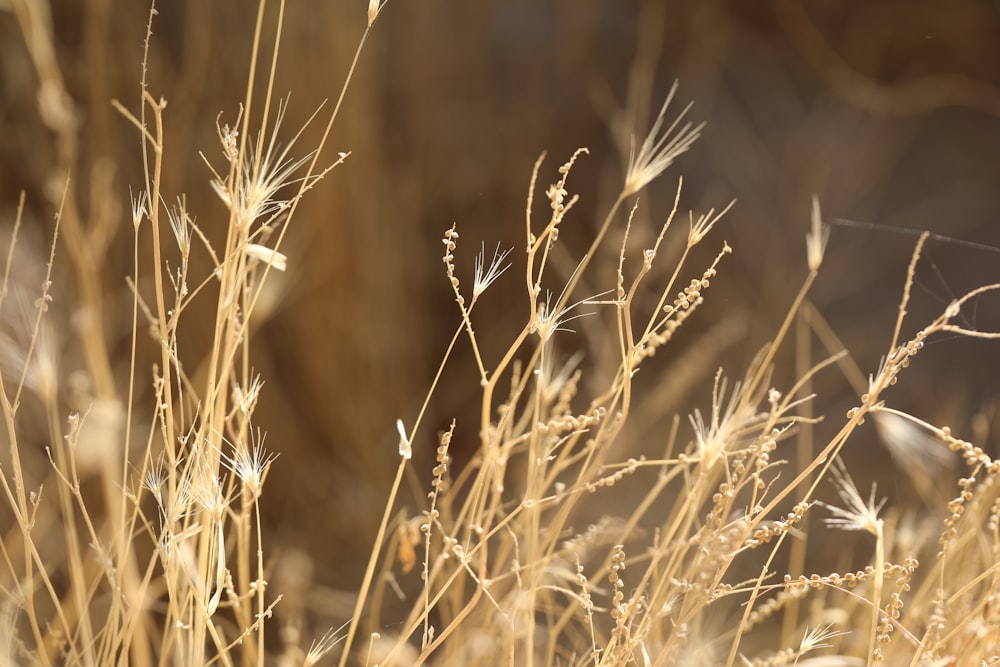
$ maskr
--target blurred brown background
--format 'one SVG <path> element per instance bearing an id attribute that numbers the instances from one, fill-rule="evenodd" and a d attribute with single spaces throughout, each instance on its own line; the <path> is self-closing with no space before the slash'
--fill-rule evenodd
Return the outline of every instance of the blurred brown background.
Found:
<path id="1" fill-rule="evenodd" d="M 631 131 L 625 104 L 636 99 L 641 124 L 678 78 L 678 109 L 693 99 L 692 121 L 708 121 L 702 140 L 642 196 L 640 215 L 647 233 L 669 212 L 678 173 L 686 177 L 681 209 L 700 212 L 738 200 L 690 271 L 696 275 L 725 238 L 737 252 L 724 263 L 701 314 L 672 350 L 643 371 L 652 387 L 674 384 L 642 432 L 655 434 L 659 418 L 709 402 L 708 384 L 686 382 L 684 349 L 699 352 L 697 377 L 707 382 L 718 364 L 739 377 L 748 359 L 774 332 L 806 273 L 804 240 L 812 194 L 819 195 L 825 216 L 880 225 L 880 229 L 835 225 L 814 298 L 865 372 L 873 372 L 888 343 L 914 237 L 887 228 L 923 229 L 990 247 L 931 241 L 921 263 L 906 335 L 941 312 L 948 300 L 981 283 L 1000 281 L 1000 4 L 993 1 L 768 2 L 576 0 L 505 0 L 468 2 L 390 0 L 369 38 L 324 162 L 343 149 L 353 154 L 305 199 L 283 248 L 291 257 L 269 316 L 255 335 L 255 364 L 267 382 L 257 420 L 278 458 L 264 495 L 272 546 L 309 552 L 319 580 L 351 589 L 371 541 L 389 479 L 396 466 L 395 418 L 411 423 L 458 317 L 441 265 L 441 234 L 456 221 L 461 235 L 457 257 L 467 285 L 478 244 L 514 246 L 512 271 L 485 296 L 477 327 L 486 352 L 496 354 L 528 312 L 521 293 L 524 202 L 532 164 L 543 149 L 549 152 L 541 187 L 577 146 L 591 148 L 569 180 L 582 199 L 559 238 L 581 253 L 620 184 L 623 168 L 618 149 Z M 70 165 L 83 219 L 93 225 L 96 215 L 123 225 L 107 249 L 104 327 L 122 354 L 114 371 L 125 381 L 129 298 L 121 277 L 130 272 L 129 188 L 141 183 L 138 134 L 110 106 L 111 97 L 136 110 L 147 8 L 142 2 L 56 0 L 50 11 L 56 58 L 72 98 L 79 144 Z M 221 164 L 214 119 L 234 122 L 244 89 L 256 8 L 250 2 L 159 2 L 151 43 L 150 92 L 167 100 L 167 199 L 184 192 L 201 228 L 219 240 L 225 217 L 198 152 Z M 36 73 L 10 5 L 0 2 L 0 216 L 9 225 L 20 190 L 25 190 L 35 248 L 44 248 L 64 170 L 59 143 L 39 116 Z M 288 0 L 276 93 L 292 92 L 284 134 L 290 136 L 324 99 L 336 99 L 365 23 L 366 2 Z M 997 410 L 997 344 L 983 341 L 943 341 L 928 347 L 891 399 L 992 448 Z M 437 428 L 459 417 L 458 446 L 470 439 L 477 380 L 466 345 L 461 347 L 418 444 L 425 462 Z M 821 406 L 841 416 L 853 399 L 848 384 L 833 370 Z M 871 434 L 851 455 L 888 471 L 888 459 Z M 997 300 L 978 302 L 973 326 L 998 331 Z M 73 304 L 68 269 L 62 269 L 57 304 Z M 323 123 L 317 121 L 298 144 L 297 156 L 312 146 Z M 75 351 L 66 342 L 66 365 L 72 369 Z"/>

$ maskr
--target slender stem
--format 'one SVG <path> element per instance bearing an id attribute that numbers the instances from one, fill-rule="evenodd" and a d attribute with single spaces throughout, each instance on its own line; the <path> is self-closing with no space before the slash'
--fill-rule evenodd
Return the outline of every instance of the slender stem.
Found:
<path id="1" fill-rule="evenodd" d="M 342 667 L 346 665 L 350 651 L 370 588 L 377 562 L 383 547 L 387 527 L 404 472 L 406 468 L 407 459 L 401 457 L 400 461 L 386 504 L 383 514 L 358 595 L 347 636 L 344 642 L 343 650 L 338 665 Z"/>

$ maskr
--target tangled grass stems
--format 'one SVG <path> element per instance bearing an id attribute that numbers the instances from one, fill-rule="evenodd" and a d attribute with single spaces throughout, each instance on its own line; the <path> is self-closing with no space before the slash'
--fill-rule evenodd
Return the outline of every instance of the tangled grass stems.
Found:
<path id="1" fill-rule="evenodd" d="M 625 417 L 622 398 L 630 381 L 628 349 L 639 351 L 635 342 L 626 345 L 628 325 L 619 326 L 622 364 L 613 389 L 592 402 L 607 416 L 618 406 L 614 419 L 581 420 L 566 438 L 548 439 L 556 422 L 548 411 L 559 388 L 541 386 L 550 365 L 551 336 L 541 336 L 524 366 L 537 372 L 510 371 L 511 393 L 493 422 L 493 386 L 514 355 L 509 349 L 483 392 L 483 448 L 478 457 L 446 492 L 467 488 L 453 521 L 445 523 L 434 506 L 444 500 L 436 485 L 426 523 L 422 597 L 398 635 L 398 644 L 384 659 L 391 665 L 410 633 L 423 627 L 419 665 L 441 651 L 443 661 L 472 659 L 461 647 L 474 640 L 482 621 L 481 600 L 510 627 L 511 639 L 497 639 L 499 652 L 508 660 L 557 664 L 563 647 L 551 639 L 539 654 L 533 630 L 518 631 L 521 604 L 542 614 L 552 604 L 550 592 L 568 590 L 546 583 L 562 551 L 552 536 L 562 534 L 583 492 L 614 486 L 617 480 L 644 466 L 661 466 L 659 481 L 618 534 L 626 539 L 655 499 L 688 468 L 701 471 L 694 486 L 680 496 L 662 530 L 629 599 L 619 590 L 612 602 L 616 629 L 606 636 L 594 626 L 586 574 L 577 581 L 587 595 L 568 594 L 569 605 L 550 616 L 549 630 L 560 636 L 578 621 L 573 617 L 582 610 L 592 645 L 578 664 L 621 664 L 644 655 L 649 664 L 666 664 L 680 658 L 690 637 L 682 630 L 699 619 L 709 606 L 742 591 L 751 597 L 733 631 L 727 664 L 737 663 L 743 632 L 754 626 L 755 601 L 776 587 L 765 583 L 771 564 L 793 526 L 803 521 L 817 486 L 853 431 L 864 421 L 861 412 L 877 412 L 884 407 L 880 395 L 920 347 L 916 342 L 896 346 L 870 382 L 860 408 L 851 412 L 844 427 L 791 483 L 776 486 L 769 455 L 793 427 L 817 423 L 815 418 L 794 416 L 792 412 L 815 397 L 801 394 L 813 375 L 844 360 L 844 351 L 837 351 L 813 366 L 784 394 L 766 386 L 777 347 L 790 328 L 820 267 L 827 237 L 816 203 L 807 242 L 809 272 L 775 338 L 750 367 L 745 380 L 728 393 L 718 373 L 709 422 L 693 416 L 695 439 L 681 458 L 656 461 L 632 460 L 607 477 L 600 449 L 615 438 Z M 863 577 L 847 577 L 851 582 L 870 582 L 868 596 L 854 596 L 868 608 L 868 662 L 883 662 L 892 629 L 899 627 L 902 598 L 915 565 L 887 565 L 888 547 L 880 519 L 863 525 L 875 527 L 874 563 Z M 722 583 L 737 555 L 772 543 L 758 576 L 746 590 Z M 914 340 L 955 328 L 951 322 L 964 303 L 995 288 L 987 286 L 962 297 Z M 534 274 L 533 249 L 544 259 L 546 242 L 529 234 L 527 282 L 530 297 L 537 295 L 544 264 Z M 822 635 L 806 632 L 797 650 L 787 653 L 791 661 L 842 634 L 824 625 Z M 622 277 L 623 256 L 619 256 L 615 305 L 631 319 L 630 299 Z M 676 609 L 673 624 L 679 631 L 663 638 L 657 615 L 639 610 Z M 795 511 L 776 523 L 766 518 L 794 492 L 799 499 Z M 506 468 L 518 456 L 526 457 L 525 476 L 512 493 L 505 486 L 516 482 Z M 556 213 L 565 196 L 566 167 L 549 191 Z M 701 301 L 700 289 L 681 293 L 674 305 L 678 313 Z M 687 562 L 696 553 L 712 554 L 722 533 L 730 543 L 699 566 Z M 884 582 L 892 575 L 899 583 L 889 606 L 882 608 Z M 437 629 L 430 625 L 431 608 L 454 610 Z M 743 520 L 730 521 L 742 492 L 749 493 Z M 529 340 L 529 328 L 514 337 L 513 348 L 519 349 Z M 678 594 L 678 581 L 705 582 Z M 703 525 L 697 518 L 697 507 L 713 508 Z M 528 328 L 546 309 L 545 304 L 529 313 Z M 701 223 L 693 225 L 689 240 L 702 240 Z M 469 578 L 471 594 L 462 595 L 461 577 Z M 698 553 L 681 546 L 688 540 L 703 546 Z M 838 590 L 844 578 L 834 574 L 830 580 Z M 760 413 L 757 408 L 766 396 L 770 408 Z M 987 339 L 993 333 L 962 330 Z M 874 503 L 856 510 L 875 513 Z M 540 161 L 533 171 L 532 184 L 537 180 Z M 920 641 L 903 627 L 911 643 Z M 903 296 L 903 313 L 909 290 L 908 284 Z M 463 328 L 471 323 L 463 314 Z"/>
<path id="2" fill-rule="evenodd" d="M 8 603 L 21 611 L 31 639 L 16 648 L 24 661 L 39 664 L 265 664 L 265 626 L 281 596 L 267 590 L 263 523 L 259 503 L 273 456 L 263 449 L 263 435 L 250 427 L 262 383 L 251 371 L 249 322 L 270 269 L 284 269 L 288 259 L 278 250 L 301 196 L 345 159 L 345 153 L 322 171 L 315 167 L 348 86 L 373 18 L 369 21 L 321 143 L 299 160 L 290 156 L 298 134 L 282 148 L 278 138 L 288 102 L 271 107 L 286 4 L 279 2 L 257 142 L 247 140 L 256 108 L 257 66 L 266 25 L 263 1 L 258 6 L 245 97 L 238 116 L 240 129 L 218 128 L 228 168 L 213 184 L 229 211 L 229 223 L 222 251 L 215 249 L 190 216 L 183 196 L 170 208 L 163 193 L 165 161 L 170 158 L 165 127 L 166 101 L 152 95 L 147 77 L 156 4 L 150 7 L 143 52 L 139 107 L 134 113 L 115 100 L 114 107 L 139 132 L 144 185 L 132 199 L 133 249 L 132 306 L 126 403 L 118 401 L 113 374 L 106 371 L 111 343 L 85 326 L 80 337 L 96 399 L 84 415 L 70 414 L 66 430 L 54 380 L 41 393 L 50 445 L 46 450 L 54 497 L 39 482 L 26 480 L 17 413 L 38 354 L 50 355 L 41 323 L 48 306 L 51 278 L 47 277 L 16 385 L 1 375 L 4 414 L 11 451 L 10 471 L 0 475 L 24 550 L 16 557 L 4 541 L 6 572 L 20 592 Z M 86 235 L 67 180 L 46 271 L 52 273 L 61 221 L 69 221 L 69 249 L 83 294 L 83 305 L 100 314 L 100 299 L 92 291 L 100 281 L 99 241 L 113 232 Z M 206 384 L 198 389 L 184 368 L 199 361 L 181 354 L 180 325 L 194 300 L 214 298 L 214 319 L 205 323 L 211 339 L 204 361 Z M 137 400 L 142 318 L 151 325 L 159 362 L 152 370 L 154 406 L 147 418 Z M 42 31 L 22 30 L 49 86 L 60 86 L 59 73 L 45 68 L 46 32 L 38 1 L 24 0 L 17 5 L 22 21 L 36 20 Z M 215 270 L 202 280 L 188 274 L 196 234 Z M 148 243 L 151 255 L 151 306 L 141 296 L 142 248 Z M 52 517 L 58 517 L 65 558 L 52 558 L 52 538 L 40 534 Z M 103 483 L 103 506 L 89 497 L 82 483 L 95 473 Z M 4 295 L 9 285 L 21 215 L 17 216 L 5 271 Z M 133 451 L 135 427 L 146 421 L 145 451 Z M 314 662 L 333 647 L 328 637 L 305 656 Z M 91 451 L 99 432 L 106 459 L 95 464 Z M 164 212 L 178 248 L 163 245 Z M 59 129 L 72 146 L 71 130 L 69 121 Z M 279 227 L 273 245 L 265 245 L 274 226 Z"/>
<path id="3" fill-rule="evenodd" d="M 44 275 L 19 348 L 2 339 L 16 365 L 0 365 L 0 398 L 10 455 L 0 468 L 0 485 L 13 522 L 0 541 L 4 664 L 317 665 L 339 647 L 338 664 L 496 664 L 541 665 L 796 664 L 819 650 L 870 664 L 993 664 L 1000 647 L 995 631 L 1000 466 L 984 447 L 953 435 L 951 429 L 887 405 L 891 389 L 932 335 L 1000 338 L 962 323 L 962 311 L 1000 289 L 997 283 L 968 291 L 907 340 L 904 327 L 927 233 L 911 254 L 892 333 L 881 363 L 866 380 L 808 300 L 827 253 L 828 232 L 815 199 L 806 240 L 806 275 L 774 334 L 741 375 L 703 366 L 707 405 L 684 416 L 645 412 L 669 422 L 661 443 L 633 442 L 630 428 L 651 396 L 636 376 L 687 322 L 699 317 L 732 248 L 724 240 L 694 269 L 695 248 L 713 239 L 733 204 L 689 216 L 670 257 L 664 249 L 682 205 L 682 178 L 660 227 L 637 234 L 637 195 L 694 145 L 704 126 L 665 118 L 676 83 L 642 142 L 632 141 L 621 185 L 572 271 L 560 276 L 552 261 L 566 222 L 581 207 L 581 195 L 570 192 L 570 173 L 588 168 L 589 150 L 572 152 L 544 188 L 544 154 L 533 164 L 526 201 L 523 267 L 498 245 L 488 263 L 485 242 L 472 260 L 471 290 L 459 282 L 458 224 L 445 231 L 444 273 L 458 306 L 458 323 L 415 418 L 397 421 L 399 461 L 347 622 L 301 650 L 288 639 L 284 654 L 269 643 L 283 594 L 270 588 L 262 501 L 274 462 L 253 419 L 264 385 L 251 363 L 252 318 L 272 270 L 295 269 L 281 247 L 303 196 L 350 155 L 320 163 L 363 46 L 386 3 L 373 0 L 344 85 L 315 147 L 293 155 L 323 105 L 286 142 L 282 125 L 289 101 L 273 97 L 286 10 L 279 2 L 270 39 L 264 1 L 258 5 L 244 99 L 232 127 L 216 122 L 225 168 L 208 170 L 227 213 L 224 243 L 215 248 L 181 196 L 169 197 L 163 171 L 172 157 L 166 102 L 152 93 L 147 75 L 155 5 L 148 15 L 138 109 L 115 106 L 141 139 L 142 186 L 132 198 L 131 322 L 126 400 L 119 399 L 110 343 L 96 326 L 82 324 L 77 335 L 90 384 L 83 411 L 66 408 L 51 311 L 56 246 L 65 235 L 82 306 L 100 312 L 101 245 L 112 236 L 102 221 L 87 228 L 70 182 L 65 180 Z M 885 431 L 910 426 L 926 436 L 921 444 L 966 465 L 967 473 L 938 489 L 949 494 L 942 517 L 909 517 L 857 492 L 841 457 L 870 415 Z M 453 470 L 452 442 L 466 425 L 456 418 L 438 437 L 428 496 L 414 499 L 419 515 L 403 513 L 402 478 L 419 464 L 428 408 L 443 390 L 443 371 L 466 340 L 477 368 L 472 460 Z M 800 446 L 798 467 L 788 472 L 787 441 L 832 418 L 812 389 L 812 380 L 837 364 L 860 397 L 820 445 Z M 492 334 L 487 293 L 515 263 L 525 273 L 519 327 L 493 359 L 480 337 Z M 810 553 L 834 540 L 823 529 L 868 532 L 875 542 L 851 571 L 812 574 Z M 51 34 L 25 28 L 42 8 L 36 0 L 15 0 L 29 55 L 52 100 L 68 92 L 51 64 Z M 818 361 L 806 350 L 788 387 L 775 385 L 780 352 L 793 332 L 822 341 L 828 349 Z M 199 301 L 209 301 L 208 348 L 197 359 L 183 332 Z M 150 327 L 157 361 L 150 371 L 151 404 L 141 404 L 140 334 Z M 17 205 L 0 297 L 6 307 L 25 199 Z M 74 128 L 52 105 L 48 120 L 56 140 L 71 148 Z M 581 300 L 577 288 L 607 267 L 608 289 Z M 23 426 L 34 406 L 45 446 L 32 448 Z M 933 547 L 905 535 L 909 521 L 932 527 Z M 833 479 L 843 506 L 817 500 L 827 478 Z M 610 361 L 583 359 L 581 338 Z M 825 524 L 807 522 L 817 506 L 834 513 Z M 80 152 L 67 149 L 59 166 L 66 173 Z M 211 265 L 208 275 L 195 275 L 195 254 Z M 629 250 L 636 236 L 653 240 L 639 254 Z M 547 202 L 547 219 L 536 220 L 535 198 Z M 783 576 L 774 570 L 791 550 Z M 385 604 L 392 590 L 403 602 Z"/>

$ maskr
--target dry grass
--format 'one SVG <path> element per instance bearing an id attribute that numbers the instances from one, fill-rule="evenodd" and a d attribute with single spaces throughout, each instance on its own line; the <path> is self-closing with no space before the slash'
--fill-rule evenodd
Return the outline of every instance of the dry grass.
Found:
<path id="1" fill-rule="evenodd" d="M 625 173 L 584 250 L 574 253 L 561 238 L 580 210 L 573 179 L 589 165 L 587 148 L 571 153 L 554 169 L 543 154 L 530 174 L 519 247 L 466 252 L 459 223 L 443 232 L 442 289 L 452 288 L 458 321 L 426 395 L 397 421 L 398 448 L 375 457 L 396 471 L 343 627 L 303 612 L 268 581 L 290 581 L 262 513 L 272 468 L 316 465 L 272 452 L 254 418 L 258 403 L 269 400 L 251 346 L 259 311 L 274 308 L 268 288 L 276 273 L 296 270 L 283 248 L 302 199 L 350 158 L 327 145 L 368 35 L 385 7 L 373 0 L 339 99 L 305 123 L 320 128 L 317 144 L 302 147 L 307 131 L 285 127 L 290 102 L 274 94 L 284 9 L 258 13 L 243 103 L 214 123 L 220 146 L 203 156 L 227 218 L 198 223 L 183 194 L 165 191 L 163 173 L 172 157 L 166 105 L 145 75 L 156 12 L 149 15 L 140 104 L 113 103 L 142 148 L 138 190 L 131 195 L 131 234 L 116 235 L 112 216 L 93 210 L 107 183 L 95 179 L 91 210 L 83 210 L 68 174 L 85 158 L 41 2 L 17 0 L 12 4 L 38 82 L 39 111 L 60 155 L 61 188 L 48 260 L 37 261 L 19 237 L 26 218 L 23 194 L 13 219 L 0 299 L 4 324 L 0 390 L 4 419 L 0 664 L 157 665 L 390 665 L 983 665 L 1000 664 L 1000 494 L 996 486 L 1000 465 L 983 448 L 954 435 L 948 426 L 890 407 L 892 393 L 928 342 L 947 335 L 990 340 L 1000 335 L 965 324 L 964 314 L 995 296 L 1000 284 L 986 284 L 952 300 L 936 318 L 914 325 L 907 316 L 927 234 L 913 248 L 894 325 L 878 366 L 863 373 L 808 298 L 824 264 L 829 231 L 814 199 L 806 241 L 806 271 L 783 316 L 770 319 L 772 337 L 741 373 L 706 363 L 711 329 L 676 352 L 677 340 L 703 312 L 733 251 L 718 229 L 733 205 L 689 214 L 683 179 L 669 175 L 677 158 L 696 147 L 702 128 L 673 110 L 674 85 L 645 136 L 620 143 Z M 878 490 L 860 493 L 842 459 L 866 420 L 872 420 L 926 506 L 886 505 Z M 130 240 L 128 337 L 117 341 L 103 329 L 107 245 L 122 236 Z M 666 353 L 688 360 L 701 408 L 684 415 L 664 415 L 657 386 L 675 380 L 656 363 Z M 435 402 L 458 393 L 471 397 L 475 415 L 436 434 L 427 415 Z M 814 383 L 830 374 L 847 379 L 858 397 L 845 415 L 813 391 Z M 78 289 L 75 323 L 68 329 L 51 273 L 65 265 Z M 638 196 L 652 183 L 676 179 L 672 208 L 645 212 Z M 446 370 L 465 347 L 476 370 L 458 388 Z M 518 308 L 490 306 L 493 284 L 517 283 Z M 66 372 L 57 342 L 77 349 L 83 371 Z M 458 437 L 474 444 L 457 467 L 453 450 Z M 431 438 L 438 444 L 433 454 L 419 450 Z"/>

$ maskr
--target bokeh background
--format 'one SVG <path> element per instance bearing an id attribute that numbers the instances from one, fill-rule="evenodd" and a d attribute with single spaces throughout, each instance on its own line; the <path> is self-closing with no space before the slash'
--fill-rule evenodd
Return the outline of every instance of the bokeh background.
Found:
<path id="1" fill-rule="evenodd" d="M 461 234 L 458 262 L 467 282 L 480 244 L 514 247 L 512 272 L 488 292 L 476 324 L 487 355 L 499 353 L 527 314 L 521 284 L 524 208 L 531 168 L 541 151 L 549 151 L 542 185 L 578 146 L 590 148 L 569 179 L 581 199 L 560 236 L 566 251 L 556 259 L 567 276 L 620 186 L 629 136 L 642 133 L 675 79 L 681 81 L 674 109 L 693 101 L 689 119 L 708 123 L 695 147 L 641 196 L 634 243 L 639 249 L 670 210 L 679 174 L 685 177 L 681 208 L 699 213 L 737 201 L 691 269 L 695 276 L 725 240 L 733 247 L 699 317 L 643 374 L 656 408 L 639 414 L 626 449 L 662 441 L 662 426 L 675 412 L 707 407 L 716 366 L 736 377 L 775 331 L 806 274 L 804 237 L 814 193 L 833 224 L 825 265 L 811 297 L 865 374 L 874 371 L 889 342 L 909 258 L 919 229 L 960 241 L 930 240 L 920 264 L 904 337 L 941 312 L 949 299 L 1000 276 L 1000 5 L 994 0 L 849 2 L 614 0 L 390 0 L 368 38 L 332 137 L 326 163 L 339 150 L 352 155 L 307 196 L 285 240 L 290 262 L 254 332 L 254 363 L 266 382 L 257 422 L 279 454 L 263 496 L 273 554 L 295 565 L 281 570 L 347 592 L 357 583 L 396 462 L 396 417 L 411 423 L 458 319 L 441 262 L 441 235 L 455 221 Z M 22 265 L 41 267 L 66 171 L 83 230 L 114 230 L 100 247 L 105 274 L 100 322 L 115 350 L 113 376 L 125 387 L 131 299 L 122 279 L 131 269 L 129 190 L 142 182 L 138 133 L 111 107 L 111 98 L 137 110 L 148 6 L 141 2 L 53 0 L 49 16 L 19 14 L 20 2 L 0 2 L 0 221 L 9 226 L 21 191 L 25 193 L 27 226 L 19 254 Z M 203 231 L 221 240 L 225 216 L 200 153 L 221 164 L 215 119 L 233 123 L 244 94 L 256 8 L 243 1 L 174 0 L 158 3 L 150 45 L 149 91 L 167 100 L 165 191 L 170 199 L 182 193 Z M 323 118 L 340 91 L 366 20 L 366 2 L 287 0 L 276 92 L 291 95 L 284 129 L 289 138 L 325 99 Z M 944 340 L 929 346 L 891 397 L 896 407 L 913 411 L 994 452 L 999 388 L 996 342 Z M 477 378 L 467 346 L 461 346 L 432 407 L 415 468 L 426 478 L 435 430 L 458 417 L 457 457 L 473 438 Z M 847 456 L 859 466 L 859 487 L 874 477 L 891 493 L 910 494 L 871 427 Z M 55 49 L 46 60 L 65 80 L 67 119 L 51 118 L 26 35 L 49 32 Z M 835 369 L 817 383 L 824 394 L 817 407 L 839 417 L 853 404 L 852 386 Z M 70 332 L 78 318 L 70 269 L 58 267 L 56 313 Z M 997 301 L 983 299 L 968 313 L 970 327 L 1000 331 Z M 68 332 L 61 349 L 67 374 L 83 365 Z M 192 367 L 210 330 L 188 325 Z M 315 122 L 297 143 L 300 155 L 316 142 L 323 122 Z M 83 240 L 64 237 L 58 252 L 64 255 Z"/>

